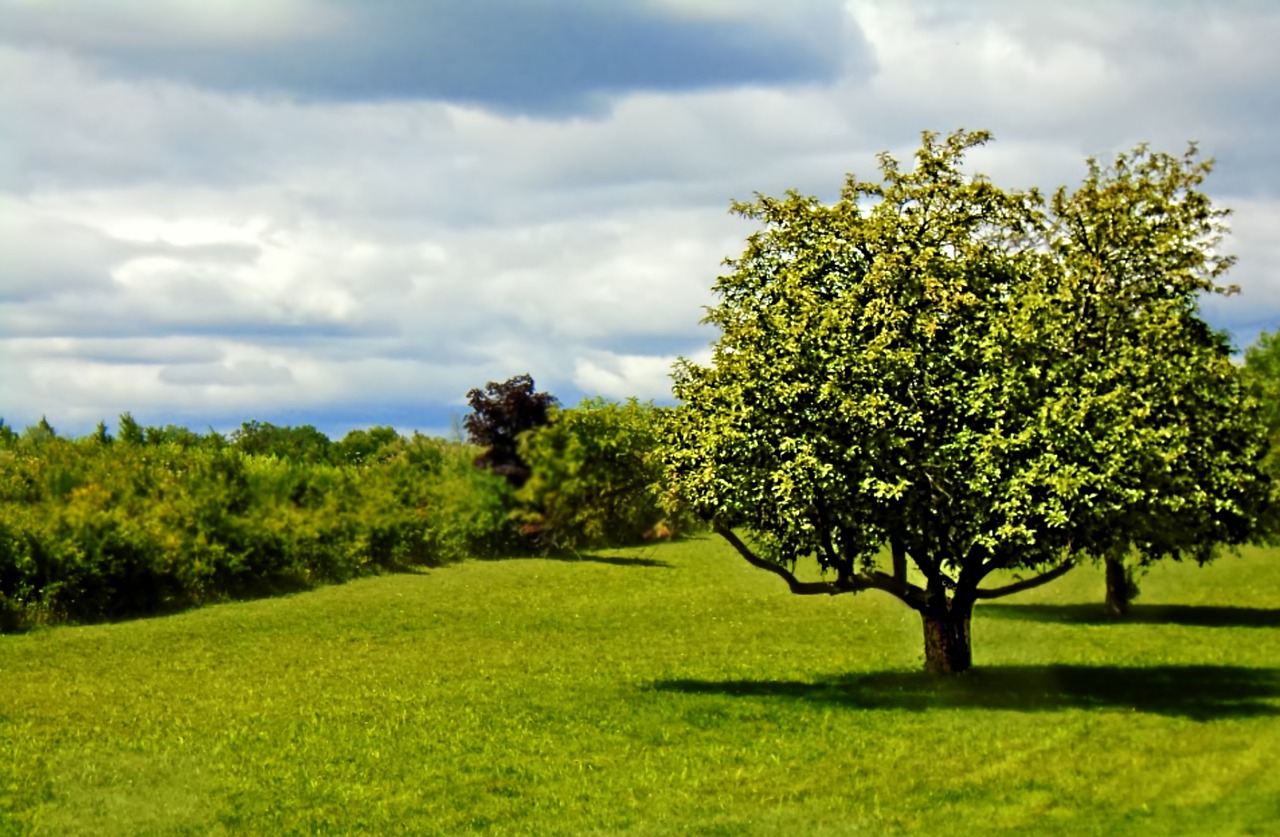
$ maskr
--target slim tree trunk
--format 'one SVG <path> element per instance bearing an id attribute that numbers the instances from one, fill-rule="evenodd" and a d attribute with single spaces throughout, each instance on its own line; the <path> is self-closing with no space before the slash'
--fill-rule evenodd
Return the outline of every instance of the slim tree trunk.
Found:
<path id="1" fill-rule="evenodd" d="M 1130 582 L 1122 560 L 1108 556 L 1104 558 L 1106 585 L 1106 608 L 1109 615 L 1122 618 L 1128 611 L 1131 595 Z"/>
<path id="2" fill-rule="evenodd" d="M 894 579 L 900 582 L 905 582 L 907 577 L 907 558 L 905 549 L 900 539 L 895 537 L 891 541 L 891 551 L 893 575 Z"/>
<path id="3" fill-rule="evenodd" d="M 969 611 L 963 613 L 923 614 L 925 650 L 925 670 L 932 673 L 952 674 L 967 671 L 972 665 L 969 629 L 970 625 Z"/>

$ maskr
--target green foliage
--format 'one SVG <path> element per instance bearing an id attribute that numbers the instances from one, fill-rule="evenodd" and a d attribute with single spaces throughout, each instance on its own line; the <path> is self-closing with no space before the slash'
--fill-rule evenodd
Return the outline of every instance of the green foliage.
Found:
<path id="1" fill-rule="evenodd" d="M 661 508 L 654 490 L 662 475 L 662 464 L 656 457 L 659 424 L 665 412 L 633 398 L 622 405 L 600 399 L 586 400 L 577 408 L 551 411 L 549 423 L 520 436 L 519 455 L 532 473 L 516 494 L 521 506 L 516 515 L 547 547 L 575 549 L 634 544 L 648 537 L 669 536 L 689 523 L 685 518 L 675 519 Z"/>
<path id="2" fill-rule="evenodd" d="M 365 430 L 353 429 L 338 443 L 331 449 L 330 454 L 333 461 L 356 465 L 375 462 L 392 457 L 402 448 L 402 439 L 394 428 L 386 426 Z"/>
<path id="3" fill-rule="evenodd" d="M 1267 428 L 1270 443 L 1265 467 L 1272 479 L 1274 489 L 1269 518 L 1269 535 L 1271 539 L 1280 539 L 1280 331 L 1270 334 L 1264 331 L 1254 344 L 1247 348 L 1245 355 L 1245 375 L 1261 405 L 1262 419 Z"/>
<path id="4" fill-rule="evenodd" d="M 486 470 L 476 468 L 473 463 L 479 452 L 474 446 L 451 444 L 438 447 L 443 455 L 432 483 L 432 494 L 434 531 L 441 545 L 442 555 L 451 561 L 469 557 L 504 557 L 528 552 L 528 542 L 511 522 L 511 513 L 516 504 L 513 487 L 510 482 Z M 406 454 L 413 462 L 414 450 L 412 446 Z"/>
<path id="5" fill-rule="evenodd" d="M 512 492 L 504 480 L 471 467 L 476 449 L 416 435 L 409 440 L 377 429 L 357 438 L 358 464 L 322 460 L 314 434 L 255 432 L 227 447 L 219 437 L 172 432 L 165 441 L 122 420 L 121 444 L 102 444 L 98 433 L 76 442 L 36 429 L 0 453 L 0 626 L 9 631 L 30 623 L 92 620 L 161 611 L 212 600 L 348 579 L 379 570 L 441 563 L 508 550 L 517 538 L 508 519 Z M 239 443 L 249 436 L 255 444 L 269 437 L 299 457 L 249 453 Z M 380 439 L 376 451 L 365 443 Z"/>
<path id="6" fill-rule="evenodd" d="M 1261 405 L 1262 418 L 1271 436 L 1273 465 L 1280 442 L 1280 330 L 1273 334 L 1263 332 L 1254 344 L 1247 348 L 1245 355 L 1245 376 L 1254 388 Z"/>
<path id="7" fill-rule="evenodd" d="M 1235 259 L 1220 252 L 1228 210 L 1215 207 L 1200 187 L 1212 164 L 1199 159 L 1194 144 L 1181 159 L 1140 146 L 1105 168 L 1090 159 L 1087 180 L 1072 193 L 1060 189 L 1051 203 L 1050 226 L 1055 263 L 1049 277 L 1059 315 L 1043 324 L 1058 336 L 1051 348 L 1071 354 L 1058 364 L 1064 375 L 1082 379 L 1076 389 L 1095 403 L 1080 439 L 1092 449 L 1101 489 L 1088 508 L 1095 529 L 1087 543 L 1099 555 L 1109 537 L 1113 550 L 1132 543 L 1146 559 L 1187 554 L 1204 562 L 1217 544 L 1241 544 L 1253 536 L 1267 496 L 1267 481 L 1258 471 L 1266 446 L 1257 407 L 1230 358 L 1230 341 L 1198 318 L 1200 294 L 1236 292 L 1219 282 Z"/>
<path id="8" fill-rule="evenodd" d="M 330 450 L 332 443 L 328 437 L 311 425 L 296 427 L 281 427 L 263 422 L 251 421 L 242 423 L 241 427 L 231 433 L 230 440 L 232 446 L 245 453 L 255 455 L 272 455 L 297 461 L 314 462 L 330 462 Z"/>
<path id="9" fill-rule="evenodd" d="M 1217 282 L 1232 260 L 1219 254 L 1223 215 L 1198 188 L 1210 167 L 1191 150 L 1181 159 L 1138 148 L 1105 168 L 1091 160 L 1085 183 L 1046 202 L 1038 192 L 1009 191 L 962 172 L 963 154 L 990 136 L 962 131 L 943 139 L 926 132 L 912 172 L 882 154 L 880 183 L 848 179 L 836 205 L 793 193 L 733 205 L 736 213 L 763 224 L 714 288 L 720 299 L 706 319 L 721 331 L 709 367 L 682 360 L 675 373 L 675 393 L 682 403 L 666 434 L 665 456 L 672 500 L 690 502 L 752 562 L 785 577 L 795 593 L 833 593 L 884 589 L 920 612 L 955 658 L 929 664 L 962 669 L 968 665 L 967 621 L 975 601 L 1023 589 L 1034 580 L 1003 589 L 979 586 L 997 569 L 1036 570 L 1043 582 L 1061 575 L 1081 555 L 1105 555 L 1134 544 L 1144 555 L 1208 558 L 1215 543 L 1242 543 L 1254 534 L 1268 488 L 1257 465 L 1266 447 L 1254 406 L 1229 357 L 1227 341 L 1198 318 L 1198 295 L 1229 290 Z M 823 584 L 799 584 L 785 566 L 812 554 L 832 576 Z M 877 559 L 884 543 L 892 544 L 892 572 L 880 571 Z M 739 542 L 730 527 L 745 527 L 752 543 Z M 920 572 L 920 584 L 905 573 L 908 558 Z"/>
<path id="10" fill-rule="evenodd" d="M 93 434 L 88 438 L 92 443 L 103 445 L 111 444 L 115 441 L 111 436 L 104 422 L 100 420 L 97 424 Z"/>
<path id="11" fill-rule="evenodd" d="M 58 438 L 56 430 L 43 415 L 37 424 L 26 428 L 21 438 L 24 443 L 31 446 L 37 446 Z"/>
<path id="12" fill-rule="evenodd" d="M 187 447 L 206 445 L 216 447 L 220 446 L 222 439 L 218 434 L 212 433 L 207 436 L 203 436 L 184 427 L 169 424 L 163 427 L 147 427 L 144 431 L 144 441 L 146 445 L 157 446 L 169 444 Z"/>
<path id="13" fill-rule="evenodd" d="M 145 432 L 138 422 L 132 417 L 131 413 L 125 412 L 118 419 L 118 437 L 122 444 L 137 446 L 145 444 Z"/>
<path id="14" fill-rule="evenodd" d="M 184 427 L 172 424 L 162 426 L 142 426 L 129 412 L 125 412 L 118 418 L 118 439 L 123 444 L 133 446 L 149 446 L 176 445 L 182 447 L 203 447 L 217 449 L 226 446 L 226 440 L 219 434 L 211 430 L 207 435 L 202 435 Z M 102 444 L 109 444 L 114 441 L 108 433 L 104 422 L 100 421 L 91 439 Z"/>

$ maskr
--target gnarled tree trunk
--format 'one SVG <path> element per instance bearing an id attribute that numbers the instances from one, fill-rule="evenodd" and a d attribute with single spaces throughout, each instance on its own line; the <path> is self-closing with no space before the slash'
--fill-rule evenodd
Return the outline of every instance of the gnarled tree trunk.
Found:
<path id="1" fill-rule="evenodd" d="M 942 614 L 923 613 L 925 651 L 925 670 L 932 673 L 960 673 L 968 670 L 972 664 L 970 637 L 970 611 L 966 609 L 963 613 L 949 612 Z"/>
<path id="2" fill-rule="evenodd" d="M 1106 585 L 1106 608 L 1109 615 L 1117 617 L 1121 617 L 1127 614 L 1131 596 L 1131 584 L 1122 561 L 1109 556 L 1104 558 Z"/>

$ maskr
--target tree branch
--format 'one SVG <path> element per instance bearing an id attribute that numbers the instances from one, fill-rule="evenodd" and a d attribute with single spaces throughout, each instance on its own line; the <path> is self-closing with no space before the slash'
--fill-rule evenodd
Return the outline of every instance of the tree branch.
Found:
<path id="1" fill-rule="evenodd" d="M 1061 577 L 1075 567 L 1075 560 L 1067 560 L 1056 568 L 1029 579 L 1024 580 L 998 588 L 976 590 L 974 595 L 975 599 L 992 599 L 1002 597 L 1020 592 L 1040 586 Z"/>
<path id="2" fill-rule="evenodd" d="M 836 581 L 802 582 L 783 566 L 759 557 L 729 528 L 719 523 L 713 523 L 713 529 L 730 543 L 748 563 L 760 569 L 773 573 L 786 581 L 792 593 L 799 595 L 835 595 L 847 592 L 856 592 L 858 588 Z"/>
<path id="3" fill-rule="evenodd" d="M 914 562 L 931 586 L 940 589 L 948 589 L 948 584 L 951 580 L 946 578 L 939 563 L 935 562 L 927 549 L 922 536 L 921 542 L 917 548 L 913 548 L 907 543 L 903 543 L 904 558 L 908 557 Z M 953 583 L 949 586 L 954 587 Z"/>
<path id="4" fill-rule="evenodd" d="M 717 522 L 712 522 L 713 530 L 727 540 L 749 564 L 784 579 L 793 595 L 837 595 L 845 593 L 854 593 L 869 589 L 877 589 L 895 596 L 914 609 L 921 610 L 925 605 L 927 597 L 926 592 L 915 585 L 899 582 L 891 576 L 881 572 L 842 576 L 832 581 L 805 582 L 800 580 L 784 566 L 757 556 L 730 528 Z"/>

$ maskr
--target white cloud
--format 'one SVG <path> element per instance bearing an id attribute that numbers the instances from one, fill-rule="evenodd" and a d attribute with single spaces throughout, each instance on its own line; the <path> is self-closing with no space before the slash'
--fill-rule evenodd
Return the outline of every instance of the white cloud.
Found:
<path id="1" fill-rule="evenodd" d="M 575 363 L 574 382 L 584 393 L 616 399 L 623 399 L 634 396 L 643 400 L 665 400 L 670 398 L 671 386 L 670 372 L 676 357 L 670 356 L 620 355 L 606 352 L 597 352 L 588 357 L 579 357 Z"/>
<path id="2" fill-rule="evenodd" d="M 1260 331 L 1275 332 L 1280 330 L 1280 243 L 1275 234 L 1280 227 L 1280 200 L 1241 199 L 1228 201 L 1233 210 L 1231 221 L 1233 232 L 1224 249 L 1237 254 L 1238 262 L 1225 281 L 1240 285 L 1242 293 L 1227 297 L 1216 296 L 1206 299 L 1202 309 L 1211 322 L 1229 324 L 1236 338 L 1237 348 L 1242 349 L 1254 341 Z"/>
<path id="3" fill-rule="evenodd" d="M 0 358 L 0 404 L 14 424 L 49 415 L 56 425 L 83 429 L 126 410 L 202 423 L 286 415 L 296 423 L 334 423 L 445 426 L 469 388 L 525 372 L 570 404 L 584 394 L 667 398 L 672 356 L 700 352 L 712 335 L 698 324 L 723 258 L 738 255 L 751 226 L 725 213 L 729 199 L 793 188 L 831 199 L 848 171 L 873 177 L 875 151 L 910 155 L 921 129 L 994 128 L 998 142 L 972 154 L 971 165 L 1006 183 L 1054 185 L 1079 179 L 1085 154 L 1108 155 L 1143 138 L 1176 151 L 1195 136 L 1222 162 L 1208 186 L 1235 210 L 1238 298 L 1205 303 L 1214 323 L 1237 330 L 1242 341 L 1280 322 L 1280 255 L 1272 239 L 1280 216 L 1280 168 L 1271 157 L 1277 114 L 1269 82 L 1280 76 L 1280 56 L 1266 45 L 1280 36 L 1280 14 L 1255 5 L 1176 6 L 990 3 L 954 4 L 853 2 L 837 36 L 851 54 L 874 51 L 875 74 L 855 62 L 832 82 L 621 94 L 592 116 L 552 119 L 495 112 L 460 102 L 303 100 L 222 92 L 158 78 L 126 82 L 76 57 L 74 37 L 64 49 L 0 46 Z M 768 21 L 783 6 L 717 2 L 696 8 L 702 26 L 726 15 Z M 268 21 L 248 27 L 266 39 L 274 30 Z M 210 37 L 241 38 L 229 28 Z"/>

